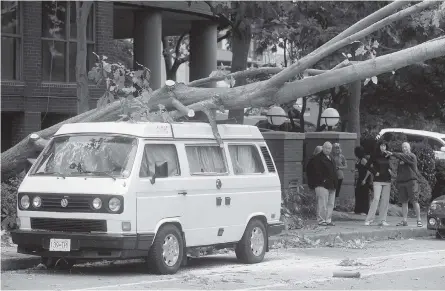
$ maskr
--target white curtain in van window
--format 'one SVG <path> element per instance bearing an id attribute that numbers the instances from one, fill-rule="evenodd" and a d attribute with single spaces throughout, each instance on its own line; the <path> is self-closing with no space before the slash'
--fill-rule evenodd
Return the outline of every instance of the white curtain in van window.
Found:
<path id="1" fill-rule="evenodd" d="M 168 176 L 176 176 L 180 174 L 176 148 L 174 145 L 158 144 L 152 144 L 150 145 L 146 145 L 144 151 L 144 157 L 142 161 L 141 170 L 140 176 L 145 177 L 152 177 L 155 172 L 155 165 L 162 163 L 167 162 L 168 168 Z"/>
<path id="2" fill-rule="evenodd" d="M 226 168 L 220 146 L 187 146 L 186 149 L 191 174 L 192 173 L 226 173 Z"/>
<path id="3" fill-rule="evenodd" d="M 234 169 L 235 174 L 243 174 L 260 173 L 262 172 L 261 161 L 258 161 L 258 155 L 254 153 L 256 149 L 250 145 L 229 145 L 229 151 Z"/>

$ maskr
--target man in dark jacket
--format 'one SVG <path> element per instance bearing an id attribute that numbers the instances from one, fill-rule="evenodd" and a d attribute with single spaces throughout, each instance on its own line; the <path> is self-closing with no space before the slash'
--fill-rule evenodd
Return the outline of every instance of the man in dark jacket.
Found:
<path id="1" fill-rule="evenodd" d="M 318 203 L 317 216 L 319 225 L 327 225 L 332 226 L 336 225 L 332 221 L 332 214 L 335 202 L 335 191 L 338 183 L 335 163 L 331 155 L 332 145 L 330 142 L 325 142 L 321 153 L 314 157 L 312 164 L 312 170 L 314 174 L 312 181 L 311 181 L 315 188 Z"/>

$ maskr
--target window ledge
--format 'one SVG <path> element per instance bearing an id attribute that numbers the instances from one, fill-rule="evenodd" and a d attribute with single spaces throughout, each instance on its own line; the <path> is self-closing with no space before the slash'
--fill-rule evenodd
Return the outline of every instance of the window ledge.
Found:
<path id="1" fill-rule="evenodd" d="M 40 83 L 42 87 L 47 87 L 66 88 L 75 88 L 77 87 L 77 83 L 71 82 L 50 82 L 44 81 Z M 101 87 L 93 84 L 88 84 L 88 87 L 91 88 L 99 88 Z"/>
<path id="2" fill-rule="evenodd" d="M 15 80 L 1 80 L 1 85 L 3 86 L 7 85 L 5 86 L 13 86 L 24 87 L 26 85 L 23 81 Z"/>

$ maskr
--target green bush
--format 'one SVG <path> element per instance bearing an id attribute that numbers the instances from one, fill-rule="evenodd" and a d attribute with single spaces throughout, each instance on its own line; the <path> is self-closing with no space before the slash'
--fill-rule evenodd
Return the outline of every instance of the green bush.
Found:
<path id="1" fill-rule="evenodd" d="M 21 182 L 22 182 L 24 175 L 20 175 L 10 179 L 6 182 L 1 182 L 1 230 L 8 230 L 16 228 L 17 206 L 17 192 Z"/>
<path id="2" fill-rule="evenodd" d="M 300 228 L 304 225 L 304 220 L 315 219 L 317 206 L 316 196 L 313 190 L 311 190 L 305 185 L 299 185 L 296 187 L 289 188 L 284 190 L 282 202 L 281 213 L 283 219 L 287 225 L 287 229 L 293 229 Z"/>

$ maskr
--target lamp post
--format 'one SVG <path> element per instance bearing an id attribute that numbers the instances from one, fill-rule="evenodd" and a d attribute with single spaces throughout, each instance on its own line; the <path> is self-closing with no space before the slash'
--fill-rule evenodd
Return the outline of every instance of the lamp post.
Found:
<path id="1" fill-rule="evenodd" d="M 266 116 L 269 124 L 276 126 L 280 126 L 289 118 L 284 110 L 284 109 L 278 106 L 274 106 L 268 109 Z"/>
<path id="2" fill-rule="evenodd" d="M 332 108 L 328 108 L 322 113 L 321 118 L 322 123 L 327 126 L 329 132 L 330 131 L 331 131 L 333 126 L 337 125 L 340 119 L 340 117 L 339 113 L 336 109 Z"/>

